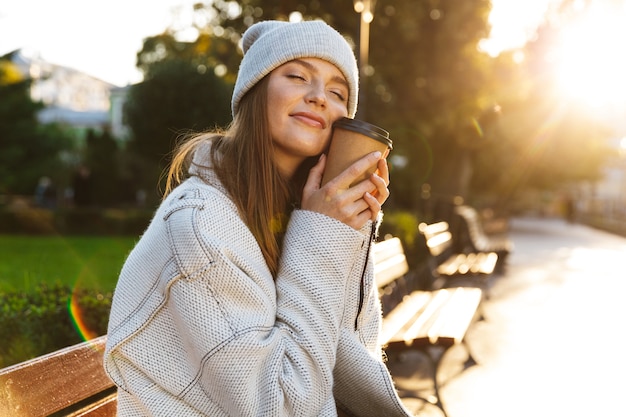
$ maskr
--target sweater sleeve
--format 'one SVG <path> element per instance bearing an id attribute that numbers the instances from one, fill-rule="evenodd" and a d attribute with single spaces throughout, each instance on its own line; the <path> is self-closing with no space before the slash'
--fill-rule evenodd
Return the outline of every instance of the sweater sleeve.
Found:
<path id="1" fill-rule="evenodd" d="M 218 350 L 209 356 L 209 345 L 201 349 L 206 357 L 201 381 L 205 390 L 214 390 L 216 386 L 229 391 L 218 397 L 231 415 L 317 415 L 332 399 L 333 376 L 340 325 L 345 306 L 347 281 L 352 269 L 360 267 L 355 261 L 364 246 L 366 237 L 334 219 L 311 212 L 295 211 L 287 230 L 278 273 L 275 279 L 275 299 L 262 297 L 270 292 L 255 289 L 254 281 L 261 283 L 258 288 L 263 288 L 263 279 L 254 270 L 246 271 L 225 262 L 218 262 L 227 268 L 220 271 L 213 267 L 209 272 L 209 283 L 225 279 L 244 282 L 245 292 L 259 296 L 258 306 L 253 299 L 240 297 L 236 291 L 221 291 L 217 297 L 221 300 L 224 322 L 233 333 Z M 178 311 L 187 302 L 187 298 L 173 300 Z"/>

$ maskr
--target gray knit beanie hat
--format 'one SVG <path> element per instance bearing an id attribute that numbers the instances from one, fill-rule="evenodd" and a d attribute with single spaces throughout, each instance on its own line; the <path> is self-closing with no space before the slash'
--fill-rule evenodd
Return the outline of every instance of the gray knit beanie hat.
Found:
<path id="1" fill-rule="evenodd" d="M 263 21 L 250 26 L 243 35 L 242 44 L 244 55 L 239 68 L 238 76 L 234 89 L 231 106 L 233 117 L 237 113 L 239 103 L 244 95 L 258 82 L 274 69 L 289 61 L 300 58 L 319 58 L 334 64 L 343 74 L 349 84 L 348 117 L 354 117 L 357 108 L 358 94 L 358 69 L 354 53 L 345 38 L 337 31 L 323 21 L 316 20 L 293 23 L 281 21 Z"/>

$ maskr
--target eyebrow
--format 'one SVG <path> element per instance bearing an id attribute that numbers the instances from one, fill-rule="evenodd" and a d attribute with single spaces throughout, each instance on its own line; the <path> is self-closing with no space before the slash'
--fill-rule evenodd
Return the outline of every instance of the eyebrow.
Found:
<path id="1" fill-rule="evenodd" d="M 319 72 L 317 68 L 312 64 L 306 61 L 299 59 L 295 59 L 291 61 L 291 62 L 295 63 L 304 67 L 313 72 Z M 341 84 L 347 88 L 349 91 L 349 85 L 347 81 L 344 77 L 336 75 L 331 78 L 332 82 L 333 81 Z"/>

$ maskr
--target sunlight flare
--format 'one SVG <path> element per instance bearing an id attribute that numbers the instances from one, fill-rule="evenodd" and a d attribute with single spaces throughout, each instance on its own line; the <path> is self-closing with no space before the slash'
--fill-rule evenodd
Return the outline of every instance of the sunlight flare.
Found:
<path id="1" fill-rule="evenodd" d="M 623 53 L 626 36 L 626 28 L 623 24 L 626 14 L 625 8 L 611 9 L 598 7 L 583 15 L 579 20 L 563 28 L 554 57 L 557 85 L 561 93 L 567 97 L 592 108 L 599 108 L 624 103 L 626 99 L 626 57 Z"/>

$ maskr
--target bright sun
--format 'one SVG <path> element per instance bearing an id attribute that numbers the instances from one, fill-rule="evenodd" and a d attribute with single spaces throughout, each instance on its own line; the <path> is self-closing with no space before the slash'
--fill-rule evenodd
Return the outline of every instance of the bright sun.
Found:
<path id="1" fill-rule="evenodd" d="M 619 8 L 596 7 L 586 12 L 576 21 L 563 28 L 560 33 L 560 41 L 554 52 L 554 57 L 557 85 L 561 93 L 587 106 L 598 109 L 616 105 L 626 103 L 626 55 L 624 51 L 626 44 L 626 5 Z"/>

